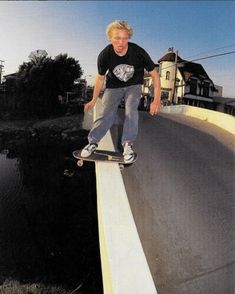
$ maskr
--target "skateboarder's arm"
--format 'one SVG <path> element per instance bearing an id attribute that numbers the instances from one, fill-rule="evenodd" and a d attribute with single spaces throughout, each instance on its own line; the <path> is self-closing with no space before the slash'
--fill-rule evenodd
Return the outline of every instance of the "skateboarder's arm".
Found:
<path id="1" fill-rule="evenodd" d="M 105 76 L 103 75 L 98 74 L 96 77 L 94 85 L 93 97 L 91 101 L 89 103 L 85 104 L 84 108 L 84 112 L 88 111 L 89 109 L 93 108 L 102 89 L 104 84 Z"/>
<path id="2" fill-rule="evenodd" d="M 152 115 L 157 114 L 160 110 L 161 103 L 160 94 L 161 90 L 160 79 L 159 73 L 158 73 L 155 68 L 154 70 L 149 72 L 152 78 L 154 90 L 154 99 L 150 106 L 150 114 Z"/>

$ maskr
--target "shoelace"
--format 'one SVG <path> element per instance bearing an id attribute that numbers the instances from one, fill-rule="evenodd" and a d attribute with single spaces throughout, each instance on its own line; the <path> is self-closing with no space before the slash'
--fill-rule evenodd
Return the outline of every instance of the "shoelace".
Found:
<path id="1" fill-rule="evenodd" d="M 93 145 L 88 145 L 85 149 L 88 151 L 92 150 L 94 148 Z"/>
<path id="2" fill-rule="evenodd" d="M 130 155 L 134 154 L 133 153 L 133 151 L 131 147 L 132 146 L 127 145 L 127 147 L 125 147 L 125 152 L 123 153 Z"/>

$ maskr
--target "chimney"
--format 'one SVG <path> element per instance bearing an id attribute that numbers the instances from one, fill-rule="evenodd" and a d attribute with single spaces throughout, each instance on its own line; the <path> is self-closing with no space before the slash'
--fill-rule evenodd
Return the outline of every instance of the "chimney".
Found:
<path id="1" fill-rule="evenodd" d="M 174 52 L 173 48 L 175 47 L 170 47 L 169 49 L 168 47 L 168 52 Z"/>

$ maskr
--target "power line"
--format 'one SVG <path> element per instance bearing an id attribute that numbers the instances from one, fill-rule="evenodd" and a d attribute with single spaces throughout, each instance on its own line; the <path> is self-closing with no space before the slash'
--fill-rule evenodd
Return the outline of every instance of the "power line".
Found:
<path id="1" fill-rule="evenodd" d="M 235 51 L 229 51 L 231 52 L 227 52 L 214 55 L 209 56 L 196 59 L 189 61 L 187 62 L 192 62 L 196 61 L 201 60 L 212 58 L 226 55 L 233 54 L 235 53 Z"/>
<path id="2" fill-rule="evenodd" d="M 235 53 L 235 51 L 229 51 L 231 52 L 219 53 L 221 54 L 212 55 L 205 57 L 200 58 L 191 60 L 190 61 L 186 61 L 178 62 L 178 64 L 184 64 L 197 61 L 202 60 L 213 58 L 226 55 L 233 54 Z M 170 68 L 175 66 L 175 64 L 171 65 L 170 65 L 164 68 L 162 68 L 162 70 L 165 69 Z"/>
<path id="3" fill-rule="evenodd" d="M 223 49 L 230 47 L 231 47 L 235 46 L 235 44 L 231 44 L 229 45 L 213 49 L 199 53 L 198 54 L 187 57 L 185 58 L 188 59 L 199 55 L 204 54 L 215 51 Z"/>

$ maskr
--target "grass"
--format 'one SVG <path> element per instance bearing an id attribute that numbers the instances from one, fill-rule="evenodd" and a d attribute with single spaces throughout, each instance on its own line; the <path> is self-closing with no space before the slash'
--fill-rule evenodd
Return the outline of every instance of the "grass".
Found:
<path id="1" fill-rule="evenodd" d="M 81 285 L 76 288 L 76 289 L 72 290 L 64 289 L 63 287 L 57 286 L 46 286 L 40 283 L 26 284 L 22 284 L 17 281 L 11 280 L 7 280 L 1 285 L 0 286 L 0 294 L 73 294 L 81 294 L 83 293 L 78 290 L 81 288 Z"/>

